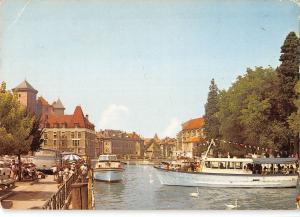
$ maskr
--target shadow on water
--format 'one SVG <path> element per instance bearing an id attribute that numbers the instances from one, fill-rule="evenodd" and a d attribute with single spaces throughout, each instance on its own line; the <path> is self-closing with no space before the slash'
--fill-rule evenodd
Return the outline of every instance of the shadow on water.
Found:
<path id="1" fill-rule="evenodd" d="M 261 189 L 211 188 L 199 187 L 199 198 L 191 197 L 190 193 L 198 191 L 195 187 L 169 186 L 161 185 L 155 173 L 155 169 L 151 166 L 141 166 L 127 165 L 124 174 L 123 181 L 119 183 L 111 183 L 95 182 L 94 186 L 95 192 L 96 209 L 131 209 L 135 210 L 152 209 L 174 209 L 197 210 L 226 210 L 226 204 L 234 204 L 237 199 L 238 209 L 247 210 L 280 210 L 295 209 L 295 198 L 299 193 L 299 188 L 275 189 Z"/>

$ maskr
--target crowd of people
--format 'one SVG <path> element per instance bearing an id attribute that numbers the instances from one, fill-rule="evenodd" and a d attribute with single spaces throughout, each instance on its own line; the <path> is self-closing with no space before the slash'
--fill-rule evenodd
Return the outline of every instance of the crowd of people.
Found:
<path id="1" fill-rule="evenodd" d="M 1 161 L 0 164 L 0 168 L 5 168 L 10 170 L 10 178 L 14 179 L 15 180 L 36 180 L 41 173 L 42 172 L 37 171 L 36 167 L 33 163 L 21 162 L 21 164 L 20 164 L 14 160 L 9 161 L 11 162 L 5 162 Z"/>
<path id="2" fill-rule="evenodd" d="M 87 163 L 86 163 L 82 161 L 73 161 L 69 162 L 64 162 L 61 166 L 59 165 L 54 165 L 52 168 L 54 179 L 57 183 L 61 184 L 67 181 L 73 174 L 77 174 L 79 178 L 83 182 L 85 181 L 88 173 L 88 168 Z"/>
<path id="3" fill-rule="evenodd" d="M 20 162 L 21 166 L 17 160 L 13 159 L 9 161 L 0 161 L 0 169 L 5 169 L 5 171 L 9 171 L 9 178 L 10 178 L 16 181 L 20 180 L 25 181 L 29 181 L 38 180 L 38 178 L 45 178 L 46 176 L 42 171 L 38 171 L 35 164 L 31 162 Z M 88 172 L 88 168 L 87 164 L 83 161 L 67 161 L 60 164 L 53 165 L 52 170 L 55 181 L 60 184 L 67 181 L 75 172 L 81 180 L 85 182 Z"/>

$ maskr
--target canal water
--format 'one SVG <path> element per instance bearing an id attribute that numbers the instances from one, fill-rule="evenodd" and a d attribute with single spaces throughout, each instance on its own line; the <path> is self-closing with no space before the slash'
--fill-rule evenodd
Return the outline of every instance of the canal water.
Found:
<path id="1" fill-rule="evenodd" d="M 291 210 L 296 209 L 295 198 L 300 192 L 299 188 L 275 189 L 245 189 L 223 188 L 211 188 L 199 187 L 200 197 L 196 198 L 190 196 L 190 193 L 198 191 L 195 187 L 169 186 L 161 185 L 156 175 L 155 170 L 152 166 L 144 165 L 129 165 L 125 168 L 123 181 L 119 183 L 105 183 L 95 181 L 94 186 L 95 205 L 97 210 L 114 210 L 118 209 L 129 210 L 179 209 L 192 210 L 222 210 L 226 209 L 225 204 L 234 204 L 237 198 L 239 210 Z"/>

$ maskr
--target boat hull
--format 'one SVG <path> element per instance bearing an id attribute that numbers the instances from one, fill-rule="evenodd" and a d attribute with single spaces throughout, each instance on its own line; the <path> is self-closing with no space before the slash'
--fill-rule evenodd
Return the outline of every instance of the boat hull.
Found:
<path id="1" fill-rule="evenodd" d="M 288 188 L 297 187 L 298 183 L 298 174 L 290 175 L 264 175 L 248 174 L 226 174 L 206 173 L 182 172 L 172 171 L 155 167 L 157 175 L 162 185 L 188 186 L 209 187 L 218 187 L 241 188 Z"/>
<path id="2" fill-rule="evenodd" d="M 98 181 L 111 182 L 118 182 L 122 180 L 123 176 L 123 169 L 94 169 L 94 179 Z"/>

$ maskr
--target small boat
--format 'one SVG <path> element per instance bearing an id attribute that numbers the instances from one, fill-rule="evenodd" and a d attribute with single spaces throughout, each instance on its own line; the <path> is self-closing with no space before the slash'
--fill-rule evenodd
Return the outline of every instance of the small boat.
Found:
<path id="1" fill-rule="evenodd" d="M 295 164 L 299 160 L 295 158 L 208 158 L 206 153 L 204 158 L 197 164 L 191 163 L 190 165 L 197 168 L 186 167 L 186 163 L 179 166 L 175 164 L 162 164 L 158 166 L 154 166 L 161 184 L 166 185 L 204 187 L 217 187 L 240 188 L 284 188 L 297 187 L 298 183 L 298 175 Z"/>
<path id="2" fill-rule="evenodd" d="M 94 169 L 94 179 L 99 181 L 112 182 L 118 182 L 122 180 L 123 176 L 123 170 L 124 172 L 123 164 L 118 160 L 116 155 L 100 155 L 98 159 L 98 161 Z"/>

